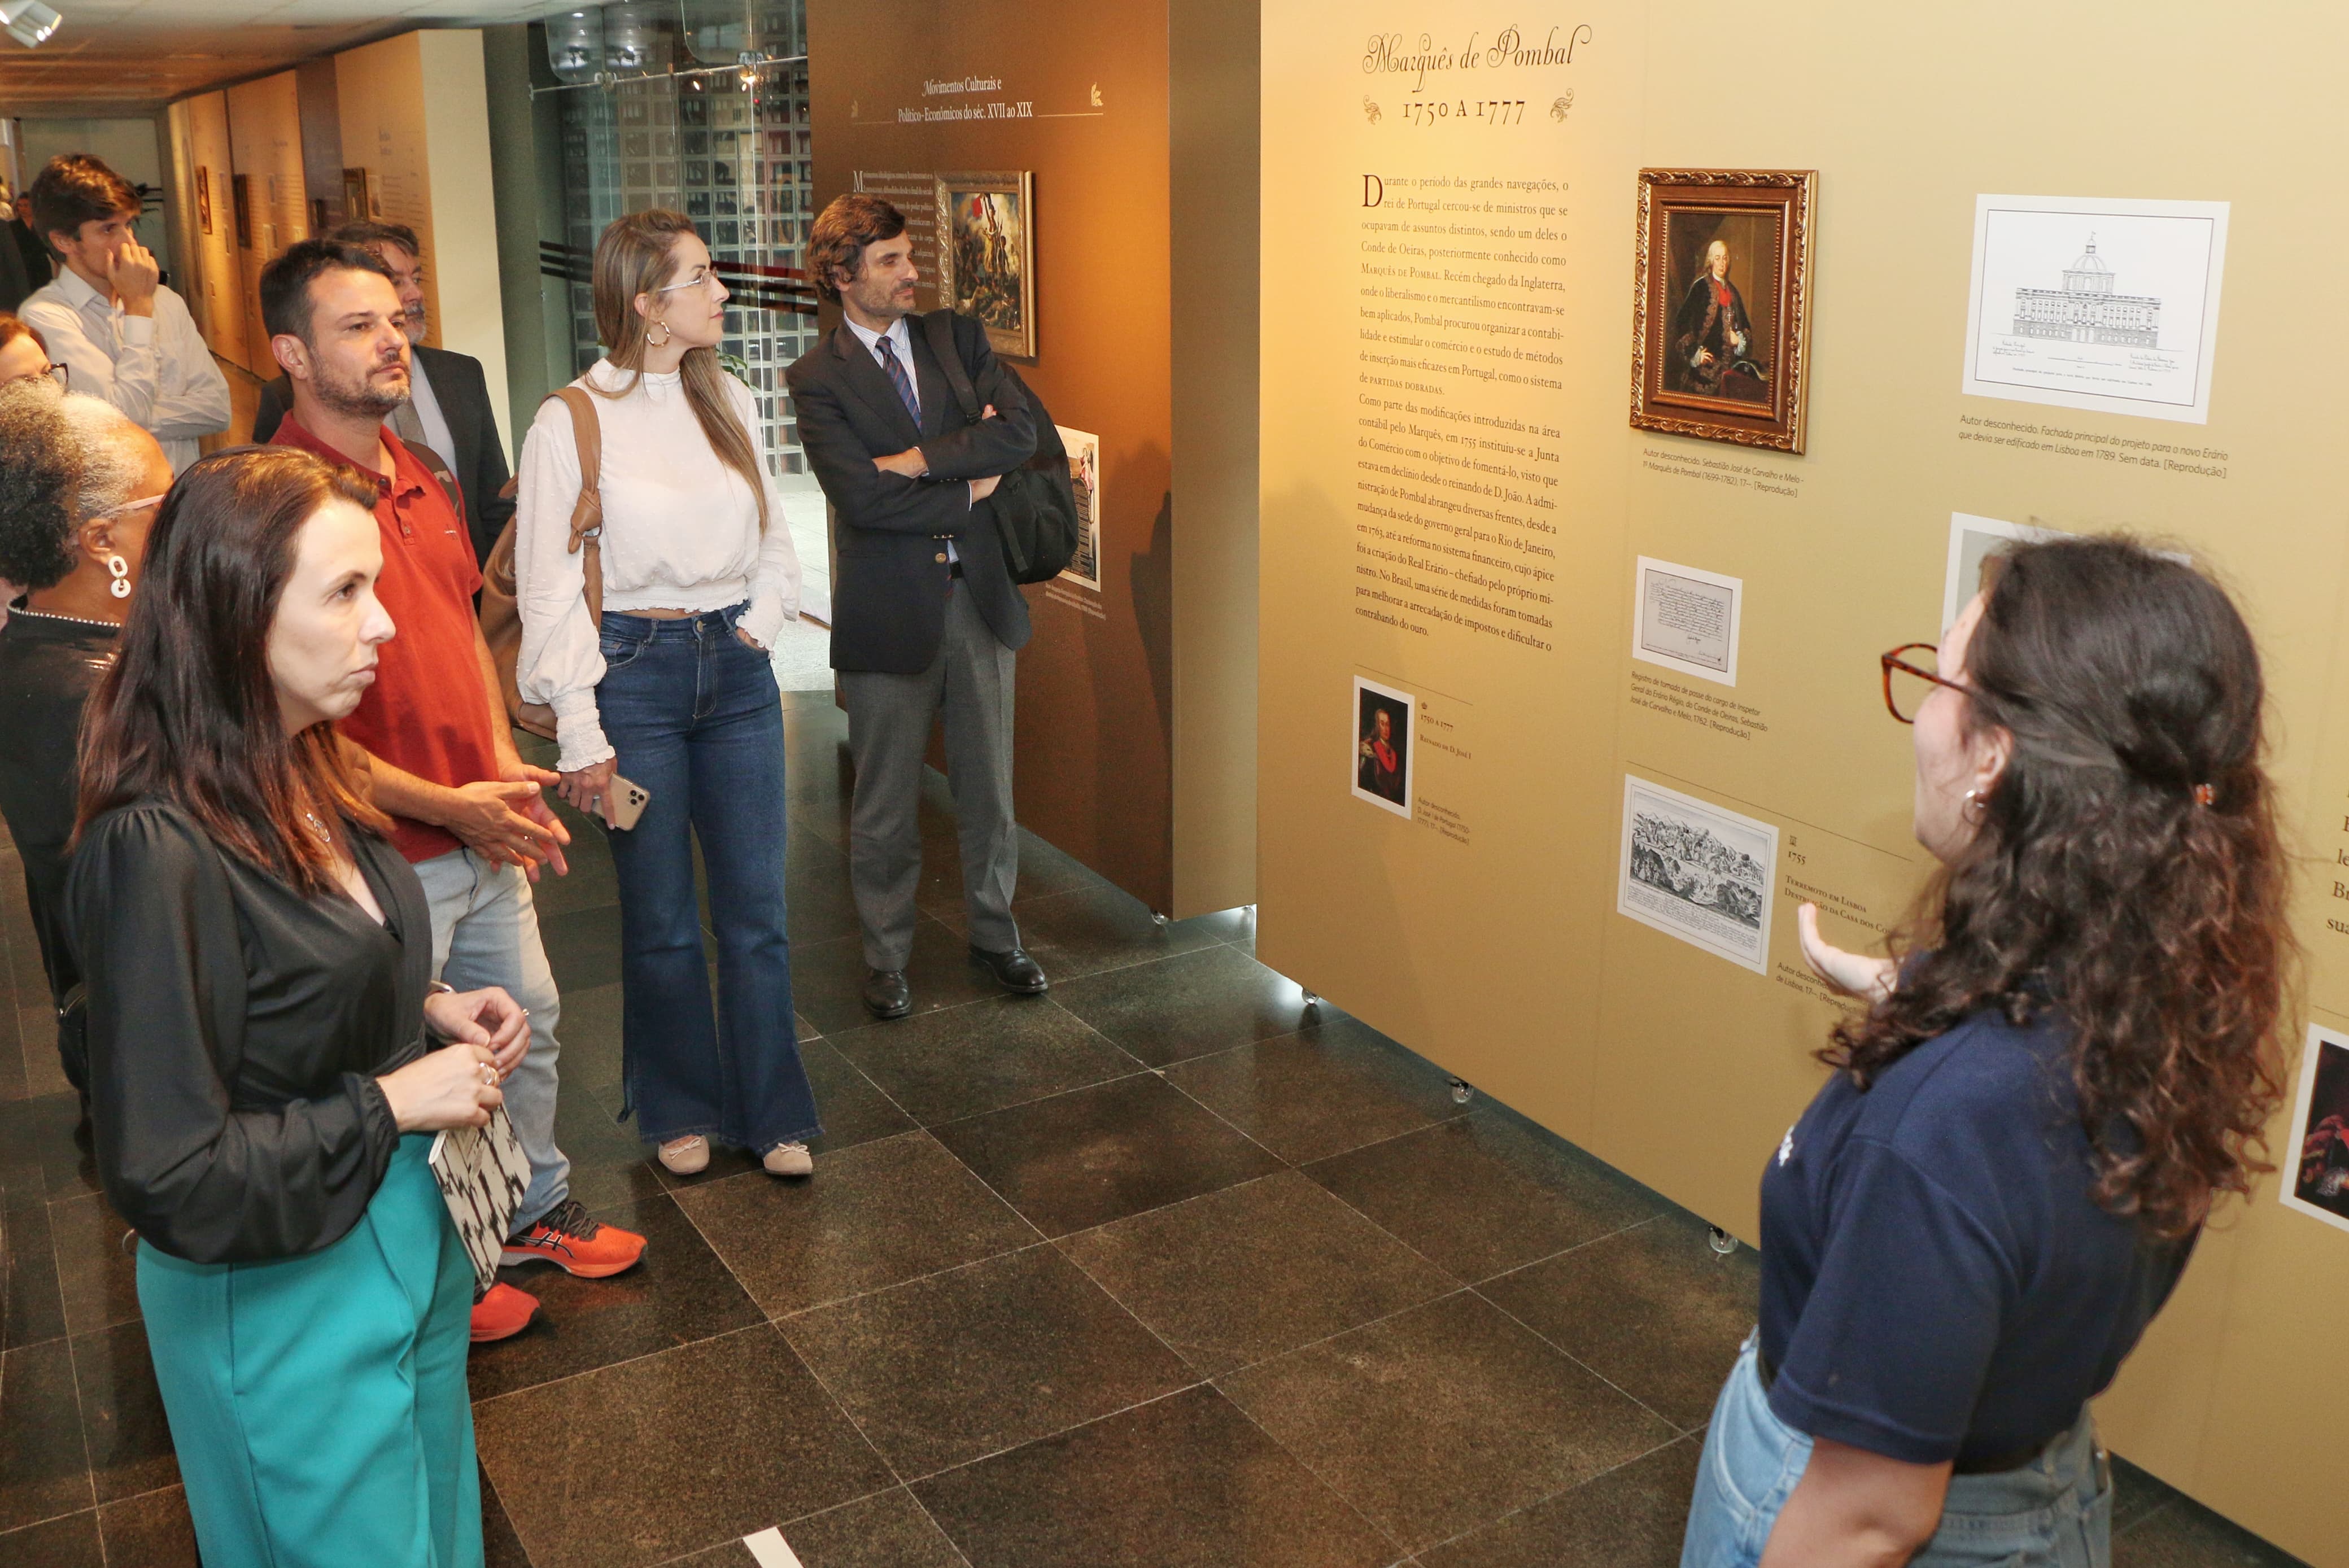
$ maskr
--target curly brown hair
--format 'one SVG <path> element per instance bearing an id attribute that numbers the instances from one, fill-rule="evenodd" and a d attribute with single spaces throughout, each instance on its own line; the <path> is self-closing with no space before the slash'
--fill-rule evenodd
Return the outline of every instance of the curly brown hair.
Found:
<path id="1" fill-rule="evenodd" d="M 2192 1233 L 2223 1192 L 2243 1192 L 2266 1164 L 2262 1130 L 2282 1099 L 2283 1068 L 2277 1026 L 2296 968 L 2297 947 L 2286 923 L 2289 873 L 2263 759 L 2263 686 L 2257 647 L 2227 593 L 2193 569 L 2119 537 L 2022 545 L 1999 565 L 1966 655 L 1967 728 L 2002 727 L 2014 738 L 2011 759 L 1985 799 L 1973 841 L 1938 872 L 1896 948 L 1904 960 L 1896 989 L 1867 1013 L 1840 1023 L 1820 1058 L 1863 1088 L 1911 1049 L 1987 1007 L 2021 1025 L 2046 1006 L 2066 1027 L 2081 1122 L 2095 1152 L 2096 1202 L 2168 1238 Z"/>
<path id="2" fill-rule="evenodd" d="M 864 193 L 846 193 L 833 199 L 813 222 L 807 251 L 809 273 L 822 299 L 836 304 L 841 298 L 841 284 L 854 281 L 862 274 L 865 248 L 875 242 L 897 238 L 905 232 L 906 222 L 901 211 L 886 200 Z"/>

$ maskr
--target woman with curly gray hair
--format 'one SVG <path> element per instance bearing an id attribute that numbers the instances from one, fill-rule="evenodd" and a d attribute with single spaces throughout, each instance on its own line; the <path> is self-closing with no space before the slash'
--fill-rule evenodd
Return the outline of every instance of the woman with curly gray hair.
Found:
<path id="1" fill-rule="evenodd" d="M 87 1092 L 78 1011 L 67 1006 L 80 976 L 56 927 L 78 793 L 76 748 L 85 699 L 113 658 L 144 554 L 147 531 L 173 476 L 157 439 L 109 404 L 87 396 L 60 396 L 54 383 L 44 377 L 0 389 L 0 577 L 30 592 L 0 628 L 0 732 L 11 738 L 0 751 L 0 810 L 22 858 L 31 913 L 58 1019 L 58 1051 L 68 1082 Z"/>

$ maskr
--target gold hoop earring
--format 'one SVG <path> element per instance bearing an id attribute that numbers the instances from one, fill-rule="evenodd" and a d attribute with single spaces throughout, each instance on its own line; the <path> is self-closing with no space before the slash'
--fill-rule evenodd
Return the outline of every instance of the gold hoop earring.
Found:
<path id="1" fill-rule="evenodd" d="M 670 341 L 672 334 L 664 319 L 651 324 L 660 328 L 662 335 L 658 339 L 652 338 L 650 326 L 647 328 L 646 341 L 649 346 L 664 346 Z"/>

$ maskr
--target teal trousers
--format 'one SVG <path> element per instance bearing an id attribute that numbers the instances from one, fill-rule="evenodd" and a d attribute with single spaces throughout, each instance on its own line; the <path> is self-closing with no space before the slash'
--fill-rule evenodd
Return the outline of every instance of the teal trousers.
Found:
<path id="1" fill-rule="evenodd" d="M 383 1183 L 357 1227 L 328 1247 L 310 1255 L 256 1264 L 194 1264 L 140 1244 L 137 1284 L 153 1359 L 201 1552 L 207 1563 L 254 1568 L 481 1568 L 483 1551 L 473 1427 L 466 1378 L 472 1271 L 428 1164 L 429 1134 L 403 1138 Z"/>

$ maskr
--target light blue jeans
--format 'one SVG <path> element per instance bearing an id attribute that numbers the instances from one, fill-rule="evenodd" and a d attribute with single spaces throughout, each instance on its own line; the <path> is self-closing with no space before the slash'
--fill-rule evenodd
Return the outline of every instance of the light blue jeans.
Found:
<path id="1" fill-rule="evenodd" d="M 2112 1498 L 2108 1462 L 2095 1442 L 2092 1419 L 2085 1410 L 2075 1427 L 2050 1443 L 2035 1461 L 2008 1472 L 1952 1476 L 1937 1532 L 1909 1563 L 1909 1568 L 2109 1568 Z M 1813 1439 L 1777 1418 L 1759 1382 L 1757 1334 L 1750 1335 L 1718 1398 L 1707 1433 L 1681 1558 L 1682 1568 L 1755 1568 L 1777 1518 L 1807 1466 Z"/>
<path id="2" fill-rule="evenodd" d="M 569 1161 L 554 1142 L 560 1047 L 554 1032 L 559 1019 L 559 995 L 543 948 L 529 878 L 519 868 L 491 863 L 471 849 L 460 849 L 413 865 L 429 903 L 434 945 L 434 976 L 461 992 L 493 985 L 505 989 L 530 1015 L 530 1045 L 503 1086 L 506 1109 L 532 1171 L 530 1185 L 517 1208 L 510 1233 L 517 1235 L 568 1196 Z"/>

